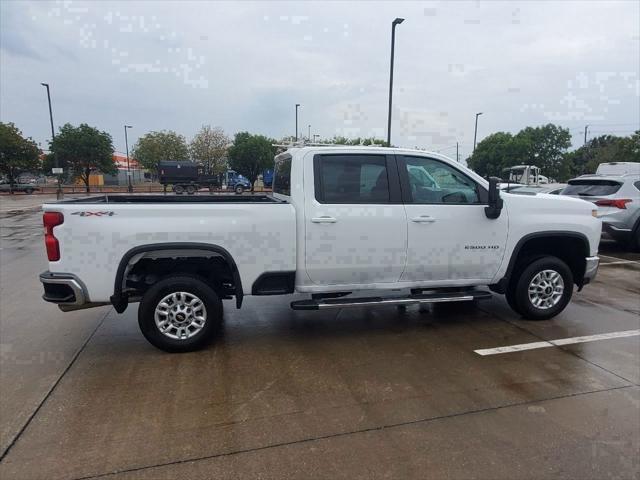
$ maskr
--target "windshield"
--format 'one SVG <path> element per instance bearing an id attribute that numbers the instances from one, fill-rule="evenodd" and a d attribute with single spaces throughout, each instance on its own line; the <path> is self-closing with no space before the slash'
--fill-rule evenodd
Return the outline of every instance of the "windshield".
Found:
<path id="1" fill-rule="evenodd" d="M 562 191 L 562 195 L 594 196 L 607 196 L 615 193 L 621 188 L 621 183 L 611 180 L 587 179 L 583 180 L 578 179 L 570 181 L 567 187 Z"/>

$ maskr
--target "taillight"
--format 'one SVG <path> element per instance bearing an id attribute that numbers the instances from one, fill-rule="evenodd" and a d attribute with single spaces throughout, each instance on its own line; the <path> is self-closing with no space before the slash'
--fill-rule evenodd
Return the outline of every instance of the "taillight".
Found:
<path id="1" fill-rule="evenodd" d="M 54 235 L 53 231 L 54 227 L 64 223 L 64 217 L 62 213 L 56 212 L 45 212 L 43 215 L 43 222 L 45 230 L 45 243 L 47 255 L 49 261 L 58 261 L 60 258 L 59 242 Z"/>
<path id="2" fill-rule="evenodd" d="M 632 199 L 602 199 L 604 200 L 599 200 L 595 202 L 596 205 L 601 206 L 614 207 L 620 209 L 626 209 L 626 204 L 632 202 Z"/>

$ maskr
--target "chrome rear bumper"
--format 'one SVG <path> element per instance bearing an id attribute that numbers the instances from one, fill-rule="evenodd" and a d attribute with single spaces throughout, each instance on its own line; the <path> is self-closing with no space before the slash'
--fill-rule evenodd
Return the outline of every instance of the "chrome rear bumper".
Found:
<path id="1" fill-rule="evenodd" d="M 85 304 L 88 300 L 85 287 L 79 279 L 74 274 L 52 273 L 47 271 L 42 273 L 39 278 L 44 288 L 44 293 L 42 297 L 45 301 L 57 304 L 63 306 L 80 306 Z"/>
<path id="2" fill-rule="evenodd" d="M 584 284 L 590 283 L 595 277 L 598 269 L 599 264 L 599 260 L 600 260 L 598 256 L 591 257 L 586 257 L 585 273 L 583 279 Z"/>

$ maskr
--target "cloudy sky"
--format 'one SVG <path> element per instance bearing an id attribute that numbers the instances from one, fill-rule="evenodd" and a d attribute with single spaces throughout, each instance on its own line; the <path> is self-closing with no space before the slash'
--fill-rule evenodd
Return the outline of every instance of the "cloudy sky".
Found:
<path id="1" fill-rule="evenodd" d="M 400 146 L 428 148 L 455 156 L 456 140 L 464 156 L 472 149 L 475 112 L 481 112 L 478 139 L 498 130 L 516 132 L 523 127 L 553 122 L 571 129 L 576 147 L 582 143 L 584 125 L 591 124 L 589 136 L 605 133 L 625 135 L 640 127 L 640 1 L 617 1 L 508 2 L 504 1 L 401 2 L 183 2 L 161 1 L 117 2 L 26 2 L 0 1 L 0 121 L 13 123 L 46 148 L 50 135 L 46 93 L 40 82 L 50 83 L 56 128 L 67 122 L 75 125 L 85 122 L 112 134 L 117 151 L 124 151 L 123 124 L 131 124 L 130 143 L 150 130 L 172 129 L 190 138 L 203 124 L 218 125 L 231 135 L 241 129 L 278 138 L 295 133 L 294 104 L 300 102 L 299 130 L 323 136 L 386 136 L 391 21 L 398 16 L 407 20 L 397 28 L 392 142 Z"/>

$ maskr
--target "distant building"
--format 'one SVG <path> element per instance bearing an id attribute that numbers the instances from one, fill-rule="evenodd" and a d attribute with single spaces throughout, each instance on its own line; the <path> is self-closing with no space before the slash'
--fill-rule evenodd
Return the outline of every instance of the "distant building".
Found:
<path id="1" fill-rule="evenodd" d="M 128 169 L 131 173 L 131 180 L 132 184 L 135 184 L 144 182 L 144 171 L 140 164 L 133 158 L 129 157 L 129 165 L 127 165 L 127 159 L 126 155 L 115 154 L 112 156 L 117 168 L 117 174 L 104 174 L 104 185 L 128 185 L 127 174 Z"/>

